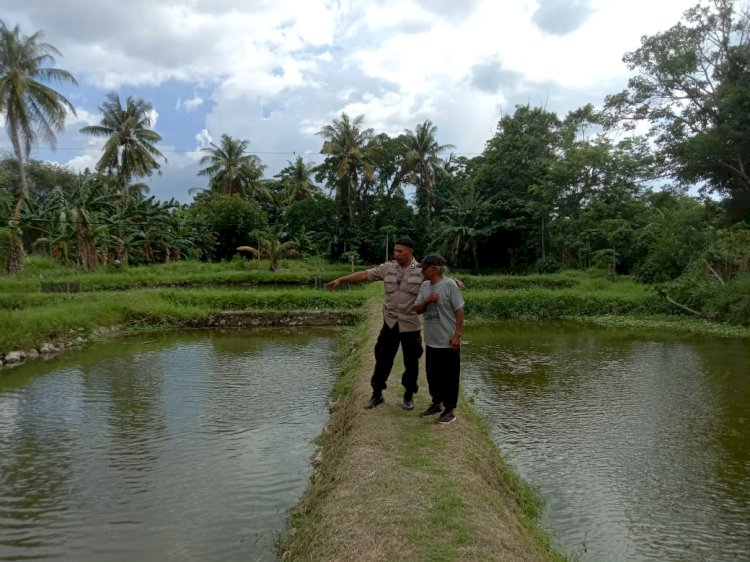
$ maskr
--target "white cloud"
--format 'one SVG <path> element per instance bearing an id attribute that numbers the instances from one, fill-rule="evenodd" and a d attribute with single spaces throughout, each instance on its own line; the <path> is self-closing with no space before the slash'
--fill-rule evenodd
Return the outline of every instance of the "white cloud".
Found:
<path id="1" fill-rule="evenodd" d="M 588 102 L 600 105 L 604 95 L 624 88 L 628 75 L 621 56 L 639 46 L 640 37 L 669 28 L 695 0 L 632 0 L 626 3 L 609 0 L 575 0 L 575 9 L 564 22 L 554 20 L 564 3 L 560 0 L 361 0 L 253 0 L 175 0 L 168 2 L 101 0 L 3 0 L 3 19 L 13 25 L 17 20 L 27 34 L 43 28 L 44 38 L 64 53 L 57 65 L 72 72 L 82 86 L 73 95 L 79 117 L 70 119 L 58 145 L 79 148 L 81 154 L 68 159 L 77 166 L 97 160 L 102 140 L 79 135 L 79 127 L 100 122 L 97 108 L 107 91 L 114 89 L 158 104 L 158 122 L 170 163 L 159 183 L 166 186 L 170 170 L 182 166 L 175 190 L 184 189 L 188 169 L 200 156 L 200 148 L 223 133 L 251 140 L 251 150 L 258 150 L 271 176 L 295 154 L 308 153 L 315 160 L 323 140 L 314 133 L 343 112 L 366 115 L 366 126 L 394 135 L 429 118 L 439 127 L 439 142 L 454 144 L 459 152 L 479 152 L 493 133 L 502 111 L 511 113 L 516 103 L 542 104 L 562 114 Z"/>
<path id="2" fill-rule="evenodd" d="M 186 112 L 190 112 L 195 110 L 203 104 L 204 100 L 201 96 L 197 95 L 184 101 L 179 97 L 176 105 L 176 109 L 181 110 L 185 110 Z"/>

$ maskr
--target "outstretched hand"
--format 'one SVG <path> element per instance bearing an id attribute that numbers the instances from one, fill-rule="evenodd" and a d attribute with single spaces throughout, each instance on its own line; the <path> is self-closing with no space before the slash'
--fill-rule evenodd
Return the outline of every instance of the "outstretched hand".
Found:
<path id="1" fill-rule="evenodd" d="M 335 279 L 325 284 L 325 288 L 329 290 L 335 290 L 339 286 L 341 282 L 340 279 Z"/>

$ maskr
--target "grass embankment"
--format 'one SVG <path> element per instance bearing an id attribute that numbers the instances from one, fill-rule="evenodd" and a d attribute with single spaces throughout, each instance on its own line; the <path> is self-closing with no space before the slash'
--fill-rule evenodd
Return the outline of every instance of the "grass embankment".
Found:
<path id="1" fill-rule="evenodd" d="M 577 271 L 550 275 L 516 276 L 461 277 L 468 287 L 465 292 L 467 317 L 473 322 L 482 322 L 504 320 L 532 320 L 565 319 L 610 327 L 664 331 L 691 335 L 695 334 L 725 337 L 750 337 L 750 328 L 739 325 L 716 322 L 690 315 L 669 302 L 653 287 L 641 284 L 624 277 L 611 279 L 590 273 Z"/>
<path id="2" fill-rule="evenodd" d="M 330 420 L 319 440 L 320 449 L 316 458 L 317 468 L 306 493 L 290 517 L 290 531 L 280 546 L 284 559 L 293 560 L 563 560 L 550 549 L 548 540 L 535 524 L 541 505 L 533 493 L 504 462 L 486 427 L 472 407 L 462 401 L 458 409 L 459 421 L 449 426 L 439 426 L 417 414 L 430 402 L 425 387 L 416 396 L 416 409 L 408 413 L 400 408 L 401 389 L 394 374 L 385 393 L 386 403 L 369 412 L 361 408 L 371 393 L 369 378 L 373 365 L 372 349 L 382 321 L 379 298 L 369 304 L 367 321 L 353 329 L 348 340 L 342 342 L 343 374 L 334 389 Z"/>
<path id="3" fill-rule="evenodd" d="M 28 259 L 25 274 L 18 277 L 0 277 L 0 360 L 8 351 L 33 349 L 46 342 L 61 343 L 91 336 L 97 329 L 118 326 L 129 330 L 162 329 L 224 325 L 231 325 L 228 316 L 252 315 L 247 324 L 286 322 L 289 315 L 303 315 L 308 322 L 318 312 L 322 322 L 338 317 L 349 323 L 356 318 L 367 295 L 361 291 L 329 292 L 312 288 L 317 278 L 330 279 L 346 273 L 348 269 L 312 261 L 296 261 L 286 264 L 290 270 L 273 273 L 267 271 L 267 262 L 235 261 L 231 263 L 213 264 L 194 262 L 177 262 L 156 266 L 103 270 L 87 273 L 57 265 L 49 260 Z M 81 293 L 40 293 L 40 280 L 58 282 L 78 281 Z"/>
<path id="4" fill-rule="evenodd" d="M 214 263 L 191 261 L 178 261 L 165 264 L 117 268 L 112 266 L 104 267 L 92 272 L 84 272 L 77 268 L 62 266 L 48 259 L 29 258 L 23 275 L 16 277 L 0 276 L 0 294 L 39 293 L 41 283 L 50 282 L 61 283 L 78 282 L 81 291 L 124 290 L 142 288 L 224 286 L 279 285 L 295 285 L 308 286 L 314 284 L 316 277 L 330 279 L 349 273 L 351 269 L 339 264 L 330 264 L 318 259 L 281 261 L 283 271 L 268 272 L 268 261 L 239 259 L 228 263 Z"/>
<path id="5" fill-rule="evenodd" d="M 82 293 L 50 296 L 36 295 L 15 299 L 11 296 L 0 300 L 0 356 L 5 352 L 37 346 L 44 342 L 59 340 L 77 336 L 88 337 L 96 328 L 118 325 L 134 329 L 147 327 L 180 328 L 216 325 L 217 316 L 226 311 L 251 311 L 270 317 L 305 311 L 313 311 L 339 313 L 348 317 L 356 315 L 367 297 L 364 291 L 350 291 L 335 293 L 312 289 L 293 289 L 272 291 L 204 288 L 200 289 L 155 289 Z"/>

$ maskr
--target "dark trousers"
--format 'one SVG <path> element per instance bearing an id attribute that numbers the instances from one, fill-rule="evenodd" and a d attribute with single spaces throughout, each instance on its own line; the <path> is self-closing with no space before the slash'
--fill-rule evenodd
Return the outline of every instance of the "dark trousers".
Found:
<path id="1" fill-rule="evenodd" d="M 406 393 L 416 393 L 418 389 L 417 381 L 418 377 L 418 361 L 423 353 L 422 341 L 420 331 L 400 332 L 397 323 L 392 329 L 384 322 L 374 350 L 376 362 L 371 382 L 374 394 L 380 394 L 387 386 L 386 382 L 389 376 L 399 345 L 401 345 L 405 369 L 403 373 L 401 382 L 405 389 Z"/>
<path id="2" fill-rule="evenodd" d="M 434 404 L 442 403 L 445 409 L 452 409 L 456 407 L 458 398 L 460 370 L 460 350 L 455 351 L 450 348 L 435 348 L 426 346 L 426 375 L 429 391 Z"/>

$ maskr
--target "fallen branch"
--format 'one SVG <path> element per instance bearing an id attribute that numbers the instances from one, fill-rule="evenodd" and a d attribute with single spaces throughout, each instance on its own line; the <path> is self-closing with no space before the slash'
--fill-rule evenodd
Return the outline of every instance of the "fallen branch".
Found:
<path id="1" fill-rule="evenodd" d="M 664 294 L 668 302 L 681 308 L 691 313 L 700 317 L 703 317 L 703 314 L 688 307 L 687 306 L 677 302 L 671 298 L 668 294 Z"/>
<path id="2" fill-rule="evenodd" d="M 706 262 L 706 264 L 708 268 L 714 275 L 719 281 L 723 287 L 725 283 L 718 273 L 716 272 L 708 262 Z"/>

